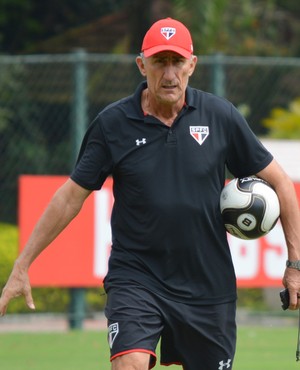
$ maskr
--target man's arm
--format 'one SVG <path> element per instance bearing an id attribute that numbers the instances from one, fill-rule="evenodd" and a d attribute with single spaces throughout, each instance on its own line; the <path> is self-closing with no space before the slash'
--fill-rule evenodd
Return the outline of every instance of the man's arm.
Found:
<path id="1" fill-rule="evenodd" d="M 294 186 L 291 180 L 274 159 L 268 166 L 257 174 L 257 176 L 269 182 L 276 192 L 278 196 L 280 204 L 280 218 L 284 233 L 288 251 L 288 259 L 292 261 L 300 260 L 300 215 L 299 206 Z M 283 280 L 283 285 L 289 289 L 290 297 L 290 309 L 295 309 L 299 308 L 298 293 L 300 293 L 300 271 L 290 268 L 286 268 Z"/>
<path id="2" fill-rule="evenodd" d="M 4 315 L 7 309 L 8 304 L 11 299 L 20 295 L 24 295 L 27 304 L 31 309 L 35 308 L 31 293 L 31 289 L 28 276 L 28 269 L 37 256 L 58 236 L 79 212 L 84 202 L 91 192 L 78 185 L 72 180 L 68 179 L 56 192 L 35 227 L 25 247 L 15 262 L 13 269 L 7 282 L 3 290 L 0 300 L 0 316 Z"/>

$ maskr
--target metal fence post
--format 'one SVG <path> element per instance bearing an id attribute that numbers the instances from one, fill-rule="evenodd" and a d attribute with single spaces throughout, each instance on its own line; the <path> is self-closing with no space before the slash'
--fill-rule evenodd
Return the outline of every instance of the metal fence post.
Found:
<path id="1" fill-rule="evenodd" d="M 226 83 L 225 79 L 224 60 L 224 55 L 220 53 L 218 53 L 213 56 L 212 71 L 212 90 L 213 94 L 214 94 L 221 97 L 225 97 L 226 93 Z M 225 172 L 226 179 L 227 178 L 232 178 L 232 177 L 226 165 Z"/>
<path id="2" fill-rule="evenodd" d="M 87 106 L 87 95 L 86 91 L 87 87 L 87 68 L 86 64 L 87 54 L 84 49 L 76 49 L 74 52 L 75 59 L 74 70 L 74 93 L 72 103 L 72 120 L 71 125 L 72 129 L 73 149 L 73 153 L 72 158 L 73 162 L 75 162 L 78 155 L 82 140 L 86 130 L 88 121 Z M 73 168 L 74 163 L 71 163 Z"/>
<path id="3" fill-rule="evenodd" d="M 225 79 L 224 62 L 223 64 L 224 59 L 224 55 L 220 53 L 218 53 L 213 56 L 212 71 L 212 92 L 216 95 L 223 97 L 225 97 L 226 93 L 225 83 Z"/>
<path id="4" fill-rule="evenodd" d="M 74 93 L 72 103 L 71 128 L 72 126 L 72 139 L 73 143 L 72 166 L 73 167 L 79 152 L 80 146 L 87 127 L 88 116 L 87 113 L 87 98 L 86 93 L 87 77 L 86 52 L 82 49 L 78 49 L 74 51 L 75 60 L 74 71 Z M 86 315 L 86 303 L 85 296 L 86 290 L 85 288 L 71 287 L 69 291 L 70 293 L 69 322 L 70 329 L 82 329 L 84 319 Z"/>
<path id="5" fill-rule="evenodd" d="M 85 296 L 86 290 L 85 288 L 70 288 L 70 297 L 69 322 L 69 328 L 72 330 L 78 329 L 82 329 L 84 320 L 86 315 L 86 300 Z"/>

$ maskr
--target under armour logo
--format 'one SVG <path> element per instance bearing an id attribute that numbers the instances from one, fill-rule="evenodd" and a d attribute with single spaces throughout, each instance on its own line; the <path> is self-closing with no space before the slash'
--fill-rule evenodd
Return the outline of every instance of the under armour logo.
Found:
<path id="1" fill-rule="evenodd" d="M 137 139 L 136 140 L 136 146 L 140 146 L 142 144 L 146 144 L 146 138 L 142 138 L 141 140 Z"/>
<path id="2" fill-rule="evenodd" d="M 218 369 L 218 370 L 222 370 L 226 368 L 229 369 L 231 365 L 232 360 L 230 359 L 228 359 L 226 363 L 224 361 L 220 361 L 219 364 L 220 365 Z"/>

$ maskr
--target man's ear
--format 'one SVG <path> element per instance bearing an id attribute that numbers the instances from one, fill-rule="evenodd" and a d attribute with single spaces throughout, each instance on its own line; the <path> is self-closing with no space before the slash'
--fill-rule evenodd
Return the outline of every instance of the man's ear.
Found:
<path id="1" fill-rule="evenodd" d="M 197 62 L 197 56 L 193 55 L 191 59 L 190 64 L 189 77 L 192 76 L 193 73 L 195 69 Z"/>
<path id="2" fill-rule="evenodd" d="M 142 76 L 146 77 L 146 72 L 145 67 L 144 60 L 141 56 L 137 56 L 139 57 L 136 57 L 136 63 Z"/>

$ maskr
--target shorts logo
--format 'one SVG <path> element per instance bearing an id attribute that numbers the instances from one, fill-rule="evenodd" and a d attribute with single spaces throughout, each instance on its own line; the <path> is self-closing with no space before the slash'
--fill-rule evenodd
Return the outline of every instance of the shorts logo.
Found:
<path id="1" fill-rule="evenodd" d="M 168 40 L 176 34 L 176 29 L 171 27 L 164 27 L 162 28 L 161 29 L 161 34 Z"/>
<path id="2" fill-rule="evenodd" d="M 207 126 L 190 126 L 190 135 L 197 141 L 199 145 L 202 145 L 203 143 L 209 135 L 209 127 Z"/>
<path id="3" fill-rule="evenodd" d="M 117 323 L 112 323 L 108 328 L 108 341 L 110 348 L 111 350 L 113 345 L 113 344 L 119 332 L 119 324 Z"/>
<path id="4" fill-rule="evenodd" d="M 221 361 L 219 363 L 220 366 L 219 366 L 218 370 L 221 370 L 228 369 L 232 366 L 231 365 L 232 360 L 230 359 L 228 359 L 227 362 Z"/>

